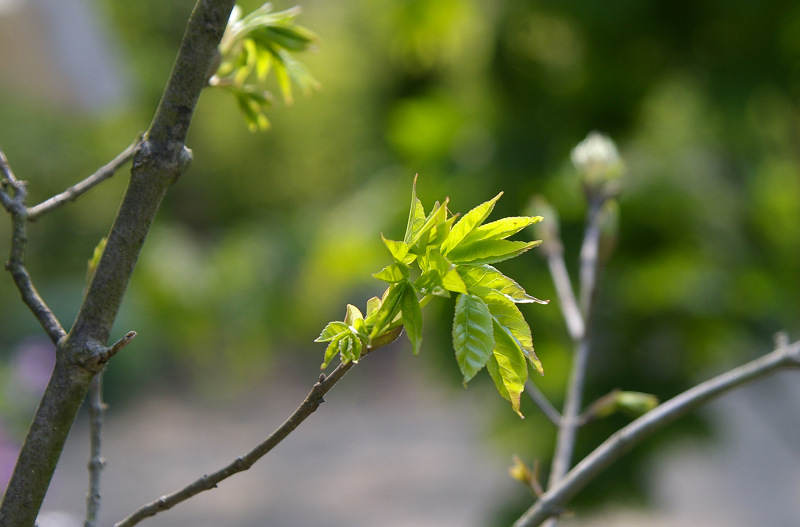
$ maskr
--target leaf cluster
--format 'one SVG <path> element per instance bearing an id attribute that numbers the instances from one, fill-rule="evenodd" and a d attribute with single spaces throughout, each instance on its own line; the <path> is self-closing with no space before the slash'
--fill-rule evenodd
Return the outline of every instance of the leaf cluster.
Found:
<path id="1" fill-rule="evenodd" d="M 227 89 L 234 95 L 251 131 L 265 130 L 270 127 L 266 114 L 272 103 L 271 93 L 263 87 L 270 73 L 275 75 L 283 100 L 290 105 L 293 101 L 293 83 L 306 93 L 319 88 L 319 84 L 301 62 L 294 58 L 293 53 L 309 51 L 319 39 L 313 32 L 295 22 L 301 10 L 297 7 L 272 13 L 272 4 L 266 3 L 243 18 L 240 6 L 235 6 L 229 22 L 218 49 L 219 54 L 217 66 L 209 80 L 209 85 Z"/>
<path id="2" fill-rule="evenodd" d="M 416 355 L 422 344 L 422 307 L 435 297 L 449 298 L 456 296 L 452 335 L 456 359 L 465 384 L 486 366 L 500 395 L 511 402 L 513 408 L 520 416 L 520 396 L 528 377 L 528 363 L 541 374 L 542 366 L 534 351 L 531 331 L 516 303 L 547 303 L 527 294 L 517 282 L 498 271 L 493 264 L 515 257 L 538 245 L 539 241 L 512 241 L 506 239 L 543 218 L 539 216 L 508 217 L 484 224 L 502 193 L 474 208 L 459 218 L 448 210 L 448 199 L 435 203 L 428 214 L 417 197 L 415 178 L 406 232 L 401 241 L 382 238 L 394 261 L 372 276 L 390 284 L 381 298 L 374 297 L 367 302 L 366 315 L 353 305 L 348 305 L 344 321 L 333 321 L 326 326 L 316 341 L 328 343 L 322 366 L 326 367 L 338 353 L 343 363 L 358 361 L 361 356 L 396 339 L 404 328 Z"/>

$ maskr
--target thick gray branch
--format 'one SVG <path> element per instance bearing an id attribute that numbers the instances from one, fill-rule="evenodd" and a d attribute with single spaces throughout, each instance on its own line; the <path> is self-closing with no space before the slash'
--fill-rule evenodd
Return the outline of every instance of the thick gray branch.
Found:
<path id="1" fill-rule="evenodd" d="M 641 442 L 677 419 L 732 389 L 781 369 L 800 367 L 800 340 L 791 344 L 779 345 L 775 351 L 702 383 L 665 402 L 653 410 L 616 432 L 579 463 L 553 486 L 547 490 L 531 508 L 514 523 L 514 527 L 533 527 L 562 512 L 565 504 L 605 469 Z"/>
<path id="2" fill-rule="evenodd" d="M 190 157 L 184 142 L 197 100 L 206 80 L 206 76 L 235 0 L 199 0 L 193 11 L 163 97 L 148 131 L 134 153 L 131 180 L 108 238 L 107 244 L 70 333 L 58 342 L 55 370 L 30 427 L 0 509 L 0 524 L 4 527 L 33 527 L 68 433 L 93 376 L 100 371 L 114 350 L 105 347 L 140 251 L 161 201 L 168 188 L 187 167 Z"/>

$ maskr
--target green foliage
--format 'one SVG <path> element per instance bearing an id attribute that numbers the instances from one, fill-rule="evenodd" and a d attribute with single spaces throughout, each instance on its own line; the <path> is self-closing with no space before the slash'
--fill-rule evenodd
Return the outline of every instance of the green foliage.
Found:
<path id="1" fill-rule="evenodd" d="M 209 85 L 227 89 L 234 95 L 251 131 L 265 130 L 270 126 L 265 112 L 271 108 L 272 98 L 270 92 L 264 89 L 264 84 L 270 72 L 274 73 L 283 99 L 288 105 L 293 102 L 293 84 L 297 85 L 305 94 L 320 86 L 305 67 L 293 57 L 292 52 L 308 51 L 319 38 L 308 29 L 294 22 L 300 13 L 299 6 L 272 14 L 272 4 L 267 3 L 242 18 L 240 6 L 235 6 L 224 35 L 220 43 L 217 69 L 209 79 Z"/>
<path id="2" fill-rule="evenodd" d="M 547 303 L 527 294 L 519 284 L 490 265 L 517 256 L 541 243 L 505 240 L 510 236 L 539 221 L 541 217 L 511 217 L 484 224 L 501 194 L 469 211 L 460 220 L 447 209 L 448 200 L 436 202 L 428 216 L 417 196 L 415 178 L 406 232 L 401 242 L 381 237 L 394 262 L 372 276 L 389 284 L 381 299 L 374 297 L 368 301 L 366 317 L 354 306 L 348 304 L 344 321 L 329 322 L 315 342 L 328 342 L 321 368 L 325 368 L 338 354 L 342 363 L 357 362 L 361 356 L 396 339 L 404 327 L 412 346 L 414 354 L 418 354 L 422 341 L 422 307 L 435 296 L 447 298 L 456 293 L 452 335 L 456 359 L 465 384 L 486 366 L 499 392 L 521 417 L 520 396 L 528 377 L 528 362 L 540 373 L 544 371 L 533 349 L 531 330 L 515 303 Z"/>

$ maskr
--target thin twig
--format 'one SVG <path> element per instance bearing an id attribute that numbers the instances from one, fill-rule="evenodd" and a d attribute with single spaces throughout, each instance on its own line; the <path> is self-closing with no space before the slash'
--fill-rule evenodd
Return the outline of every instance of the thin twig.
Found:
<path id="1" fill-rule="evenodd" d="M 225 467 L 209 475 L 205 475 L 183 488 L 143 506 L 132 514 L 115 525 L 115 527 L 130 527 L 147 518 L 169 509 L 182 502 L 202 492 L 216 488 L 220 482 L 235 474 L 249 469 L 252 465 L 276 446 L 293 431 L 324 402 L 324 396 L 355 364 L 351 362 L 347 364 L 339 364 L 328 376 L 321 374 L 318 382 L 314 384 L 305 399 L 284 423 L 277 428 L 270 436 L 245 455 L 239 457 Z"/>
<path id="2" fill-rule="evenodd" d="M 677 419 L 721 395 L 738 387 L 781 369 L 800 368 L 800 340 L 788 345 L 781 345 L 770 353 L 695 386 L 671 399 L 616 432 L 587 456 L 553 486 L 549 488 L 533 506 L 514 523 L 514 527 L 536 527 L 552 516 L 559 514 L 565 504 L 605 469 L 641 442 Z"/>
<path id="3" fill-rule="evenodd" d="M 598 252 L 600 233 L 598 222 L 598 213 L 603 202 L 592 202 L 587 215 L 587 224 L 580 256 L 580 312 L 583 327 L 577 340 L 561 419 L 558 432 L 555 451 L 547 488 L 554 486 L 569 470 L 572 460 L 577 433 L 580 426 L 580 416 L 590 349 L 587 327 L 589 323 L 599 265 Z"/>
<path id="4" fill-rule="evenodd" d="M 4 268 L 11 273 L 13 280 L 25 303 L 45 330 L 53 343 L 57 343 L 66 333 L 58 320 L 43 300 L 34 286 L 25 265 L 25 258 L 27 243 L 27 213 L 26 202 L 27 194 L 26 183 L 17 179 L 13 173 L 4 154 L 0 150 L 0 171 L 3 177 L 0 192 L 3 207 L 8 211 L 11 217 L 12 226 L 10 256 Z M 14 193 L 13 197 L 6 192 L 5 188 L 11 188 Z"/>
<path id="5" fill-rule="evenodd" d="M 529 380 L 525 385 L 525 390 L 534 402 L 537 405 L 547 418 L 557 426 L 559 426 L 561 421 L 561 415 L 558 411 L 536 385 Z"/>
<path id="6" fill-rule="evenodd" d="M 74 201 L 83 194 L 103 181 L 111 177 L 126 163 L 130 160 L 134 152 L 136 146 L 141 139 L 141 136 L 111 161 L 99 169 L 93 174 L 76 184 L 68 188 L 63 192 L 48 199 L 28 209 L 27 220 L 33 222 L 37 220 L 44 214 L 51 211 L 68 202 Z"/>
<path id="7" fill-rule="evenodd" d="M 104 413 L 107 407 L 102 401 L 102 384 L 103 372 L 99 372 L 92 380 L 89 392 L 90 457 L 88 465 L 89 475 L 89 491 L 87 495 L 87 509 L 84 527 L 97 527 L 97 520 L 101 502 L 100 476 L 106 460 L 102 457 L 102 430 Z"/>
<path id="8" fill-rule="evenodd" d="M 553 249 L 547 252 L 547 261 L 551 276 L 555 286 L 561 309 L 570 337 L 576 342 L 581 339 L 585 330 L 584 320 L 578 305 L 571 283 L 563 256 L 563 250 Z M 556 246 L 560 249 L 560 243 Z"/>
<path id="9" fill-rule="evenodd" d="M 599 267 L 600 223 L 600 212 L 606 199 L 598 199 L 590 203 L 587 215 L 587 226 L 580 254 L 580 305 L 583 316 L 584 322 L 588 324 L 589 316 L 594 298 Z"/>

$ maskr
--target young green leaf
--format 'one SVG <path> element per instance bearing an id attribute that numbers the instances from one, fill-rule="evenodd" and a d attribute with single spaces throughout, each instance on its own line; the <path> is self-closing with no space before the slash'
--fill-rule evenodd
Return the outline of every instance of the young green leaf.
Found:
<path id="1" fill-rule="evenodd" d="M 538 241 L 529 242 L 501 240 L 482 240 L 477 242 L 468 244 L 461 244 L 445 255 L 454 263 L 459 264 L 472 264 L 472 265 L 497 263 L 517 256 L 534 247 L 538 246 L 542 242 Z"/>
<path id="2" fill-rule="evenodd" d="M 518 342 L 511 334 L 494 319 L 493 324 L 493 334 L 495 341 L 495 346 L 491 357 L 487 363 L 487 369 L 494 382 L 497 389 L 501 396 L 510 401 L 515 412 L 523 418 L 520 408 L 520 397 L 528 377 L 528 370 L 525 355 Z"/>
<path id="3" fill-rule="evenodd" d="M 460 219 L 451 229 L 447 237 L 443 242 L 441 248 L 442 254 L 446 256 L 456 247 L 460 244 L 465 237 L 474 229 L 485 221 L 493 209 L 495 204 L 502 194 L 501 192 L 491 200 L 487 201 L 471 210 Z"/>
<path id="4" fill-rule="evenodd" d="M 412 344 L 413 354 L 417 356 L 422 340 L 422 333 L 423 319 L 420 305 L 413 287 L 407 283 L 402 296 L 401 301 L 402 321 L 407 335 Z"/>
<path id="5" fill-rule="evenodd" d="M 477 372 L 485 366 L 495 345 L 493 334 L 492 321 L 488 306 L 477 296 L 466 294 L 460 294 L 457 299 L 452 333 L 457 362 L 462 373 L 464 383 L 468 382 Z"/>
<path id="6" fill-rule="evenodd" d="M 377 338 L 387 330 L 391 328 L 392 324 L 397 316 L 400 312 L 400 303 L 404 290 L 409 284 L 406 280 L 391 285 L 384 294 L 381 305 L 377 312 L 376 320 L 372 330 L 369 336 L 369 340 L 371 341 Z"/>
<path id="7" fill-rule="evenodd" d="M 539 222 L 544 218 L 540 216 L 531 217 L 529 216 L 521 217 L 509 217 L 494 221 L 477 227 L 464 238 L 463 243 L 467 244 L 482 240 L 499 240 L 507 238 L 517 233 L 526 227 Z"/>
<path id="8" fill-rule="evenodd" d="M 488 264 L 480 265 L 460 266 L 458 269 L 460 275 L 469 292 L 478 296 L 483 297 L 487 295 L 490 291 L 494 291 L 516 303 L 532 303 L 534 302 L 544 304 L 549 302 L 540 300 L 526 293 L 524 289 L 515 281 Z"/>
<path id="9" fill-rule="evenodd" d="M 348 330 L 348 326 L 346 323 L 339 321 L 335 321 L 327 324 L 321 333 L 319 337 L 316 338 L 314 342 L 325 342 L 333 340 L 343 333 L 346 333 Z"/>
<path id="10" fill-rule="evenodd" d="M 417 197 L 416 192 L 416 188 L 417 176 L 415 176 L 412 186 L 412 197 L 410 210 L 404 241 L 408 245 L 413 238 L 415 234 L 422 226 L 425 222 L 425 215 L 423 206 Z"/>
<path id="11" fill-rule="evenodd" d="M 412 254 L 409 254 L 409 244 L 405 242 L 392 240 L 385 238 L 381 233 L 381 237 L 385 245 L 390 252 L 395 262 L 406 266 L 412 263 L 416 259 L 416 255 Z"/>
<path id="12" fill-rule="evenodd" d="M 339 350 L 341 339 L 333 339 L 329 344 L 326 349 L 324 356 L 323 362 L 321 366 L 321 370 L 327 368 L 331 360 L 335 357 Z"/>
<path id="13" fill-rule="evenodd" d="M 446 290 L 459 293 L 467 293 L 466 286 L 461 276 L 457 271 L 457 267 L 443 256 L 436 247 L 427 247 L 425 262 L 429 268 L 436 271 L 441 278 L 441 284 Z"/>
<path id="14" fill-rule="evenodd" d="M 502 327 L 508 330 L 509 334 L 515 339 L 533 367 L 542 375 L 544 374 L 542 365 L 534 351 L 532 340 L 531 331 L 521 312 L 514 303 L 507 298 L 496 293 L 491 294 L 484 298 L 494 321 L 498 323 Z"/>
<path id="15" fill-rule="evenodd" d="M 395 263 L 386 267 L 379 272 L 372 275 L 375 278 L 390 283 L 395 283 L 407 279 L 409 275 L 409 269 L 404 265 Z"/>
<path id="16" fill-rule="evenodd" d="M 363 315 L 357 307 L 351 304 L 347 304 L 345 322 L 348 326 L 349 330 L 360 338 L 362 337 L 366 337 L 366 327 Z"/>

